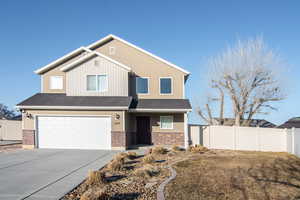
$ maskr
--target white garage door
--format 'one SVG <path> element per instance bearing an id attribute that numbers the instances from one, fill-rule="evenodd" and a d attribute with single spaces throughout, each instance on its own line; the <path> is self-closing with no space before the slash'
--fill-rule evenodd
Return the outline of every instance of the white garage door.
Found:
<path id="1" fill-rule="evenodd" d="M 39 148 L 52 148 L 75 149 L 111 149 L 111 117 L 102 117 L 68 116 L 39 116 L 37 119 L 37 139 Z"/>

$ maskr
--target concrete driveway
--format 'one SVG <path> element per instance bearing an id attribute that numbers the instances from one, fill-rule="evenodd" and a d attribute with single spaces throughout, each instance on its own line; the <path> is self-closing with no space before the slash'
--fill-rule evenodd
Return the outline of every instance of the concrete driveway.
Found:
<path id="1" fill-rule="evenodd" d="M 63 150 L 59 149 L 55 150 L 45 149 L 38 149 L 34 150 L 20 150 L 12 152 L 8 152 L 0 153 L 0 200 L 15 200 L 19 199 L 34 200 L 55 200 L 59 199 L 83 181 L 86 177 L 89 170 L 95 170 L 100 168 L 110 161 L 117 151 L 91 150 Z"/>

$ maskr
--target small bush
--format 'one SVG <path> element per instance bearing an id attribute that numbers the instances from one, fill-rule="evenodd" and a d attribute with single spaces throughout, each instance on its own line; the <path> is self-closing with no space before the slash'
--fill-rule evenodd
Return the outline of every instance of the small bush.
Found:
<path id="1" fill-rule="evenodd" d="M 172 147 L 172 151 L 176 152 L 181 151 L 181 148 L 179 146 L 175 145 L 173 146 Z"/>
<path id="2" fill-rule="evenodd" d="M 105 173 L 100 171 L 89 171 L 87 181 L 86 181 L 88 185 L 102 185 L 106 183 L 107 182 L 106 180 Z"/>
<path id="3" fill-rule="evenodd" d="M 112 160 L 108 165 L 107 168 L 110 170 L 115 172 L 120 171 L 123 169 L 124 161 L 116 159 Z"/>
<path id="4" fill-rule="evenodd" d="M 155 147 L 152 149 L 152 153 L 155 154 L 166 154 L 167 153 L 167 149 L 160 146 L 156 146 L 158 147 Z"/>
<path id="5" fill-rule="evenodd" d="M 127 155 L 128 158 L 132 160 L 136 158 L 137 158 L 137 153 L 135 152 L 128 152 Z"/>
<path id="6" fill-rule="evenodd" d="M 203 153 L 209 150 L 208 149 L 208 148 L 205 147 L 201 145 L 194 145 L 196 146 L 191 146 L 188 148 L 188 152 L 189 151 L 193 153 Z"/>
<path id="7" fill-rule="evenodd" d="M 89 189 L 85 192 L 83 194 L 80 199 L 81 200 L 109 200 L 109 195 L 107 193 L 106 188 L 96 187 L 95 188 L 91 188 Z"/>
<path id="8" fill-rule="evenodd" d="M 154 155 L 153 157 L 150 153 L 148 156 L 147 154 L 144 158 L 143 156 L 142 162 L 148 164 L 156 162 L 155 161 Z"/>
<path id="9" fill-rule="evenodd" d="M 125 163 L 125 160 L 127 157 L 128 156 L 127 153 L 122 152 L 122 153 L 117 154 L 114 158 L 113 160 L 120 162 L 123 164 Z"/>
<path id="10" fill-rule="evenodd" d="M 147 177 L 147 178 L 157 175 L 159 173 L 159 169 L 156 168 L 150 165 L 146 165 L 142 167 L 137 169 L 134 171 L 134 175 L 142 178 Z"/>

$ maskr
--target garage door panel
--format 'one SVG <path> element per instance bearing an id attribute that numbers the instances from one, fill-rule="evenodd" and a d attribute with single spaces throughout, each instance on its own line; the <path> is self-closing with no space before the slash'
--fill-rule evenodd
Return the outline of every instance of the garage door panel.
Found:
<path id="1" fill-rule="evenodd" d="M 76 149 L 111 149 L 111 121 L 110 117 L 94 117 L 72 116 L 40 116 L 37 121 L 38 133 L 38 144 L 39 148 L 53 148 Z"/>

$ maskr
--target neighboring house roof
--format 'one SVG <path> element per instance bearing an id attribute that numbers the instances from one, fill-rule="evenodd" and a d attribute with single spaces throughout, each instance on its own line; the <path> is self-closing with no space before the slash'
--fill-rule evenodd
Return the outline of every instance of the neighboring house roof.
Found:
<path id="1" fill-rule="evenodd" d="M 140 99 L 136 100 L 137 99 L 133 100 L 130 106 L 130 109 L 133 111 L 155 111 L 155 110 L 159 112 L 168 111 L 188 111 L 192 109 L 190 104 L 189 100 L 185 99 Z"/>
<path id="2" fill-rule="evenodd" d="M 249 125 L 251 127 L 265 127 L 272 128 L 276 127 L 276 125 L 266 120 L 262 119 L 252 119 Z M 224 118 L 224 120 L 223 125 L 228 126 L 233 126 L 235 123 L 235 119 L 231 118 Z M 213 119 L 219 121 L 219 118 L 215 118 Z M 243 124 L 244 121 L 247 122 L 245 121 L 247 120 L 242 120 L 241 124 Z"/>
<path id="3" fill-rule="evenodd" d="M 87 47 L 81 47 L 60 58 L 41 68 L 36 70 L 35 73 L 40 74 L 42 74 L 47 71 L 53 68 L 67 60 L 85 51 L 96 52 L 91 50 L 95 47 L 102 45 L 113 39 L 118 40 L 142 52 L 166 64 L 181 71 L 186 75 L 189 75 L 190 73 L 182 68 L 159 57 L 147 51 L 128 42 L 114 35 L 111 34 L 93 43 L 86 48 Z M 110 58 L 108 58 L 115 62 L 117 62 L 122 65 L 128 67 L 129 69 L 131 68 L 114 60 Z M 100 54 L 103 56 L 105 55 Z"/>
<path id="4" fill-rule="evenodd" d="M 13 117 L 9 120 L 13 120 L 20 121 L 22 120 L 22 115 L 17 115 Z"/>
<path id="5" fill-rule="evenodd" d="M 101 110 L 126 110 L 129 108 L 132 98 L 133 97 L 121 96 L 66 96 L 66 94 L 50 93 L 38 93 L 33 96 L 18 104 L 17 107 L 21 109 L 27 108 L 42 109 L 52 108 L 59 109 L 70 109 Z"/>
<path id="6" fill-rule="evenodd" d="M 292 127 L 296 128 L 300 128 L 300 117 L 295 117 L 293 118 L 292 118 L 287 121 L 283 124 L 278 127 L 280 128 L 294 128 Z"/>

